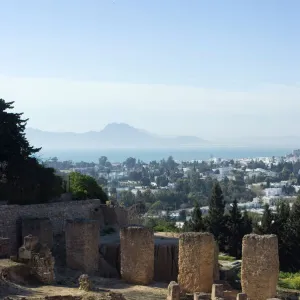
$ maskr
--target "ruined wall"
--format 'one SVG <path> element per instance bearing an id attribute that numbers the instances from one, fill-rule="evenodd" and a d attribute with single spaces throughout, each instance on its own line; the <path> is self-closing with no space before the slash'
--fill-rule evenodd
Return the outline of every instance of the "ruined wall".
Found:
<path id="1" fill-rule="evenodd" d="M 96 200 L 73 201 L 67 202 L 61 202 L 45 204 L 25 205 L 0 205 L 0 237 L 6 237 L 11 239 L 11 244 L 10 246 L 13 253 L 16 253 L 22 242 L 22 236 L 18 230 L 20 230 L 16 224 L 20 224 L 20 220 L 26 218 L 49 218 L 53 227 L 53 235 L 60 234 L 64 231 L 65 222 L 67 219 L 84 218 L 90 218 L 91 212 L 97 209 L 102 211 L 104 206 L 100 204 L 100 200 L 96 199 Z M 113 225 L 112 222 L 116 219 L 110 216 L 106 221 L 109 225 Z M 122 208 L 117 208 L 116 211 L 117 216 L 121 215 L 118 210 L 122 211 Z M 104 219 L 103 212 L 100 216 Z M 125 211 L 122 215 L 126 215 Z"/>
<path id="2" fill-rule="evenodd" d="M 52 224 L 49 218 L 23 218 L 22 221 L 22 239 L 23 241 L 25 237 L 29 235 L 37 236 L 41 244 L 45 244 L 51 249 L 52 249 L 53 243 L 53 233 Z"/>
<path id="3" fill-rule="evenodd" d="M 137 226 L 130 226 L 121 229 L 120 236 L 121 258 L 121 275 L 124 280 L 130 283 L 147 285 L 153 280 L 154 274 L 154 235 L 152 230 L 148 228 Z"/>
<path id="4" fill-rule="evenodd" d="M 212 288 L 215 264 L 215 242 L 213 236 L 209 233 L 183 233 L 179 239 L 179 269 L 178 282 L 182 290 L 190 293 L 201 292 L 210 293 Z"/>
<path id="5" fill-rule="evenodd" d="M 241 278 L 243 291 L 250 299 L 259 300 L 263 300 L 271 298 L 276 298 L 276 289 L 278 280 L 279 272 L 278 240 L 276 235 L 267 235 L 261 236 L 253 234 L 244 236 L 243 240 L 242 253 L 242 261 Z"/>
<path id="6" fill-rule="evenodd" d="M 66 243 L 66 258 L 67 266 L 70 268 L 88 273 L 92 273 L 98 270 L 99 258 L 99 254 L 100 234 L 99 229 L 98 222 L 94 220 L 82 219 L 76 219 L 74 220 L 67 220 L 65 229 Z"/>
<path id="7" fill-rule="evenodd" d="M 172 281 L 176 281 L 178 277 L 178 244 L 160 244 L 154 246 L 154 281 L 159 282 L 164 282 L 168 283 Z M 100 251 L 103 257 L 108 264 L 120 275 L 120 244 L 113 243 L 111 244 L 100 244 Z M 102 277 L 109 277 L 116 278 L 115 272 L 108 272 L 104 269 L 100 271 Z"/>
<path id="8" fill-rule="evenodd" d="M 8 238 L 1 238 L 0 236 L 0 258 L 7 258 L 9 257 L 10 247 L 10 239 Z"/>

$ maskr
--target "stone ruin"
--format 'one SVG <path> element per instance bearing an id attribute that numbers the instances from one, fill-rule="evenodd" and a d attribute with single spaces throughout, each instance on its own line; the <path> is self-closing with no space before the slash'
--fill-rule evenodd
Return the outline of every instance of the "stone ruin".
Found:
<path id="1" fill-rule="evenodd" d="M 8 258 L 10 253 L 10 240 L 11 239 L 7 238 L 0 237 L 0 259 L 4 258 Z"/>
<path id="2" fill-rule="evenodd" d="M 168 293 L 167 300 L 180 300 L 180 288 L 179 284 L 175 282 L 171 282 L 168 287 Z"/>
<path id="3" fill-rule="evenodd" d="M 215 242 L 212 234 L 208 233 L 184 233 L 180 236 L 179 243 L 179 270 L 178 281 L 180 286 L 183 291 L 189 293 L 202 292 L 209 293 L 211 290 L 214 278 L 215 260 Z"/>
<path id="4" fill-rule="evenodd" d="M 241 274 L 242 288 L 243 292 L 247 294 L 250 299 L 259 300 L 264 300 L 272 298 L 276 298 L 277 292 L 276 290 L 279 276 L 279 265 L 278 242 L 277 235 L 259 235 L 251 234 L 245 236 L 243 239 L 242 254 L 242 265 Z"/>
<path id="5" fill-rule="evenodd" d="M 121 277 L 129 283 L 146 285 L 150 284 L 153 280 L 154 274 L 154 236 L 153 231 L 148 228 L 139 226 L 129 226 L 121 229 L 120 234 L 121 258 Z"/>
<path id="6" fill-rule="evenodd" d="M 100 241 L 99 222 L 95 220 L 81 219 L 76 219 L 74 220 L 67 220 L 65 228 L 66 248 L 66 259 L 67 267 L 73 269 L 82 271 L 86 273 L 93 273 L 98 270 L 99 260 L 99 245 Z"/>
<path id="7" fill-rule="evenodd" d="M 23 246 L 19 248 L 18 260 L 26 264 L 30 267 L 31 274 L 42 283 L 47 284 L 51 284 L 55 282 L 54 265 L 54 259 L 50 250 L 49 247 L 40 243 L 37 237 L 31 235 L 24 237 L 24 242 Z"/>
<path id="8" fill-rule="evenodd" d="M 82 290 L 87 292 L 92 290 L 92 284 L 90 280 L 88 275 L 86 274 L 84 274 L 79 277 L 79 290 Z"/>
<path id="9" fill-rule="evenodd" d="M 41 244 L 46 244 L 51 250 L 53 246 L 53 231 L 52 224 L 49 218 L 22 218 L 22 239 L 23 241 L 25 237 L 29 235 L 37 236 Z"/>

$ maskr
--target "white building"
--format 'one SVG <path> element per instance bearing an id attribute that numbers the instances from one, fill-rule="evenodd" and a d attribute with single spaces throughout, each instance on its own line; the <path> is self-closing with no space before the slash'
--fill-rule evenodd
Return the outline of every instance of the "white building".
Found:
<path id="1" fill-rule="evenodd" d="M 266 197 L 279 196 L 283 195 L 282 188 L 268 188 L 264 190 L 265 195 Z"/>

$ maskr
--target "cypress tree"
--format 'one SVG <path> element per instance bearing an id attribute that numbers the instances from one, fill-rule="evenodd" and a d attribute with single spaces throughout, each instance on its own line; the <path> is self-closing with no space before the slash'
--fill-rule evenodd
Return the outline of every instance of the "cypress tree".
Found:
<path id="1" fill-rule="evenodd" d="M 219 183 L 213 183 L 212 193 L 209 204 L 209 209 L 207 221 L 208 229 L 214 236 L 218 242 L 221 249 L 224 245 L 222 241 L 224 232 L 224 214 L 225 206 L 224 199 L 221 187 L 220 187 Z"/>
<path id="2" fill-rule="evenodd" d="M 228 231 L 229 234 L 228 239 L 227 246 L 228 244 L 228 251 L 230 255 L 235 257 L 238 258 L 241 256 L 242 245 L 243 231 L 243 227 L 242 229 L 243 222 L 242 215 L 239 209 L 237 204 L 237 200 L 235 199 L 229 212 Z"/>

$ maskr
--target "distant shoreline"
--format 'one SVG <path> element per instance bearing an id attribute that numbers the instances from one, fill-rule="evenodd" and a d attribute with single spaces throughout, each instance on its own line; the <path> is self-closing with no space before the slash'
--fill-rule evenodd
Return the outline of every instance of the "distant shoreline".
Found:
<path id="1" fill-rule="evenodd" d="M 98 162 L 98 159 L 102 156 L 107 156 L 110 162 L 123 162 L 129 157 L 133 157 L 141 160 L 145 162 L 149 162 L 152 160 L 157 160 L 166 159 L 170 156 L 179 161 L 204 160 L 210 159 L 211 157 L 229 159 L 253 158 L 264 157 L 270 157 L 275 156 L 277 157 L 284 156 L 292 152 L 295 148 L 287 147 L 270 147 L 230 146 L 224 146 L 183 147 L 178 148 L 151 148 L 153 149 L 142 148 L 138 149 L 134 148 L 118 148 L 96 149 L 42 149 L 40 153 L 36 156 L 41 159 L 45 160 L 51 157 L 56 157 L 60 160 L 71 160 L 75 162 L 85 161 L 86 162 Z"/>

